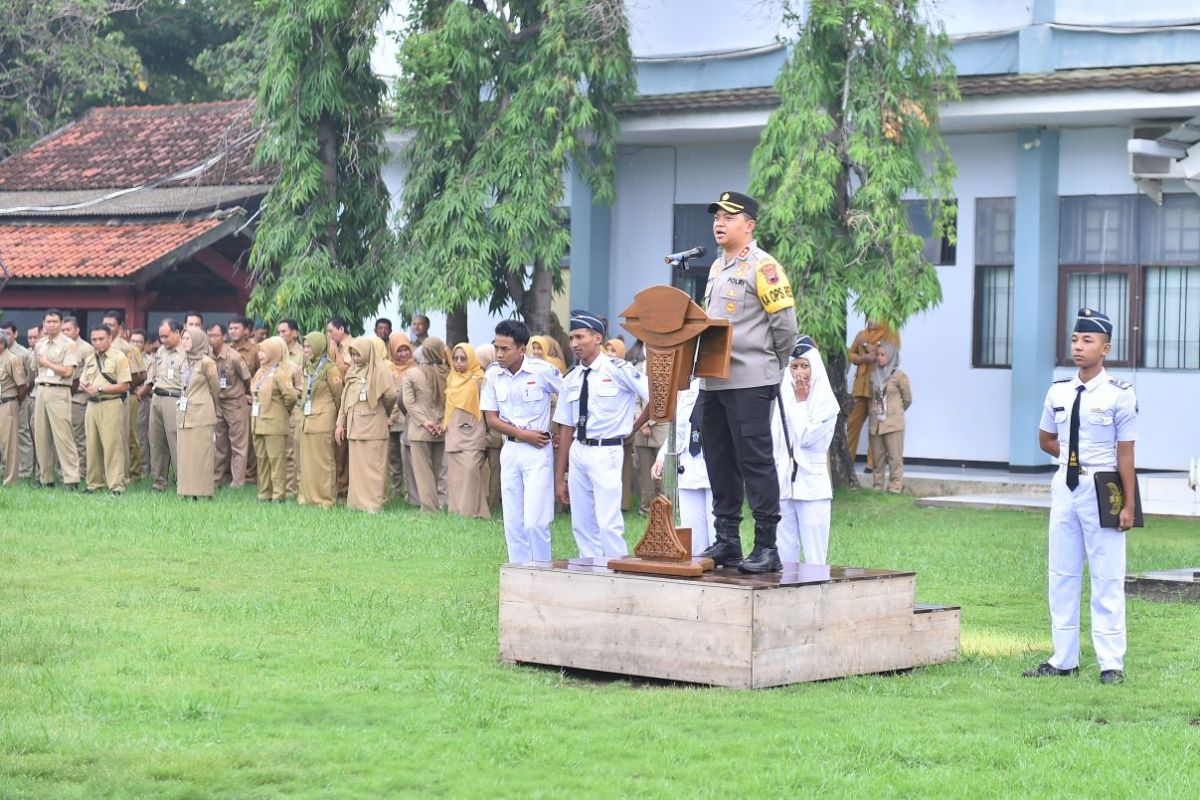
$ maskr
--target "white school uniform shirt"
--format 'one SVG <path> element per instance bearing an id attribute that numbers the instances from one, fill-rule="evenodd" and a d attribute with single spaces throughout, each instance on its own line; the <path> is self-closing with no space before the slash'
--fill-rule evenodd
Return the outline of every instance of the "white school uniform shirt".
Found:
<path id="1" fill-rule="evenodd" d="M 1059 451 L 1058 463 L 1064 467 L 1068 461 L 1071 411 L 1077 393 L 1075 388 L 1081 385 L 1085 387 L 1080 399 L 1079 466 L 1091 469 L 1117 469 L 1117 441 L 1136 441 L 1137 403 L 1133 385 L 1102 370 L 1084 385 L 1077 375 L 1052 383 L 1045 399 L 1040 429 L 1058 435 Z"/>
<path id="2" fill-rule="evenodd" d="M 827 460 L 837 418 L 836 412 L 821 419 L 814 418 L 815 405 L 795 400 L 790 373 L 786 373 L 779 387 L 792 448 L 792 454 L 798 465 L 794 482 L 792 478 L 793 463 L 789 455 L 783 429 L 786 420 L 781 419 L 778 399 L 772 406 L 772 431 L 774 454 L 780 486 L 780 499 L 803 500 L 831 499 L 833 495 Z"/>
<path id="3" fill-rule="evenodd" d="M 481 411 L 496 411 L 502 420 L 518 428 L 549 432 L 550 420 L 550 395 L 561 394 L 562 380 L 556 367 L 549 363 L 526 355 L 517 371 L 513 373 L 496 363 L 489 366 L 485 373 L 485 380 L 480 399 Z"/>
<path id="4" fill-rule="evenodd" d="M 689 448 L 692 429 L 690 418 L 698 399 L 700 379 L 693 378 L 689 388 L 678 391 L 675 422 L 676 430 L 676 447 L 678 458 L 678 466 L 684 470 L 678 476 L 678 489 L 703 490 L 711 488 L 709 481 L 703 450 L 695 456 L 691 455 Z M 670 440 L 668 439 L 659 450 L 659 457 L 665 460 Z"/>
<path id="5" fill-rule="evenodd" d="M 586 438 L 591 439 L 625 438 L 631 435 L 636 415 L 636 401 L 649 402 L 648 378 L 627 362 L 602 352 L 591 363 L 588 378 L 588 417 L 586 425 Z M 585 370 L 583 364 L 577 364 L 563 379 L 562 395 L 554 413 L 554 422 L 576 428 L 579 414 L 579 405 Z"/>

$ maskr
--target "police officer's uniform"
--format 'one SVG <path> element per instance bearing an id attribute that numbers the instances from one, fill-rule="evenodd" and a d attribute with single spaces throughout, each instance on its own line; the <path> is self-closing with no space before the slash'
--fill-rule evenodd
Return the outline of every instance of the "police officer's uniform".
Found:
<path id="1" fill-rule="evenodd" d="M 157 350 L 154 371 L 150 422 L 149 427 L 153 484 L 152 489 L 165 492 L 171 470 L 178 476 L 177 440 L 178 434 L 177 412 L 179 399 L 182 395 L 182 377 L 186 357 L 182 349 L 169 347 L 164 344 Z"/>
<path id="2" fill-rule="evenodd" d="M 1116 528 L 1101 528 L 1093 473 L 1117 470 L 1117 442 L 1135 442 L 1138 410 L 1134 389 L 1128 382 L 1110 375 L 1103 369 L 1085 384 L 1077 376 L 1053 382 L 1047 394 L 1039 429 L 1057 434 L 1060 448 L 1059 467 L 1052 480 L 1052 501 L 1049 529 L 1049 596 L 1054 654 L 1046 664 L 1059 671 L 1073 671 L 1078 667 L 1080 648 L 1080 597 L 1085 554 L 1090 574 L 1092 640 L 1101 671 L 1122 671 L 1126 644 L 1125 603 L 1126 534 Z M 1090 309 L 1081 309 L 1074 331 L 1111 334 L 1112 326 L 1106 316 Z M 1077 485 L 1071 489 L 1070 421 L 1078 397 Z"/>
<path id="3" fill-rule="evenodd" d="M 549 443 L 539 448 L 506 435 L 500 456 L 501 468 L 501 500 L 506 538 L 510 562 L 550 561 L 550 526 L 554 510 L 553 473 L 553 448 Z M 480 410 L 497 412 L 501 420 L 521 429 L 549 432 L 551 396 L 561 393 L 562 379 L 557 369 L 547 362 L 525 355 L 515 374 L 495 363 L 487 368 L 480 401 Z"/>
<path id="4" fill-rule="evenodd" d="M 87 397 L 85 415 L 87 459 L 86 479 L 88 491 L 96 491 L 106 487 L 113 493 L 122 493 L 126 486 L 126 464 L 128 452 L 126 444 L 127 414 L 125 404 L 128 391 L 116 392 L 110 388 L 123 384 L 127 389 L 132 379 L 128 360 L 125 354 L 110 345 L 109 350 L 102 354 L 94 351 L 85 361 L 80 374 L 80 383 L 98 386 L 101 391 Z"/>
<path id="5" fill-rule="evenodd" d="M 647 403 L 649 399 L 648 379 L 631 364 L 601 351 L 589 365 L 578 364 L 564 377 L 562 394 L 554 414 L 554 422 L 575 429 L 574 439 L 568 444 L 568 481 L 572 527 L 580 556 L 586 558 L 616 557 L 628 554 L 621 511 L 623 450 L 624 440 L 632 435 L 638 400 Z M 586 328 L 604 333 L 604 325 L 598 318 L 585 312 L 573 311 L 568 330 Z M 581 413 L 585 382 L 587 393 L 586 417 Z"/>
<path id="6" fill-rule="evenodd" d="M 726 379 L 705 378 L 700 399 L 704 448 L 713 495 L 717 542 L 704 553 L 722 565 L 740 565 L 746 571 L 767 571 L 780 569 L 776 546 L 776 527 L 780 518 L 779 495 L 770 425 L 772 404 L 796 337 L 796 320 L 791 287 L 779 264 L 752 240 L 732 258 L 720 255 L 710 269 L 705 295 L 708 316 L 731 321 L 732 330 L 732 354 L 729 375 Z M 719 200 L 708 205 L 708 212 L 743 213 L 754 219 L 759 207 L 754 199 L 736 192 L 724 192 Z M 740 527 L 743 499 L 747 496 L 755 522 L 755 549 L 744 566 L 741 562 Z"/>
<path id="7" fill-rule="evenodd" d="M 45 358 L 57 366 L 72 369 L 72 374 L 64 376 L 49 367 L 39 367 L 36 379 L 36 396 L 34 414 L 35 447 L 40 484 L 53 485 L 56 461 L 61 469 L 64 483 L 70 486 L 77 485 L 80 479 L 79 454 L 72 427 L 71 388 L 74 371 L 79 365 L 78 351 L 70 338 L 61 332 L 53 338 L 44 337 L 38 341 L 35 350 L 36 356 Z"/>

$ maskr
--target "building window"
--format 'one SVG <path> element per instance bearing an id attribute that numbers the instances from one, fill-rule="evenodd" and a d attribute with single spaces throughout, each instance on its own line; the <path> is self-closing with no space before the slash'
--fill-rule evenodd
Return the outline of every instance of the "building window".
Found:
<path id="1" fill-rule="evenodd" d="M 1143 352 L 1142 365 L 1147 368 L 1200 369 L 1200 266 L 1156 266 L 1144 268 L 1144 283 L 1145 313 L 1143 321 Z"/>
<path id="2" fill-rule="evenodd" d="M 954 265 L 956 261 L 956 246 L 951 237 L 952 230 L 944 231 L 940 238 L 934 238 L 934 221 L 930 216 L 930 204 L 925 200 L 904 200 L 912 232 L 923 239 L 922 255 L 931 264 L 937 266 Z M 932 203 L 935 217 L 945 213 L 944 209 L 956 209 L 957 200 L 946 200 Z"/>
<path id="3" fill-rule="evenodd" d="M 712 215 L 708 214 L 706 204 L 676 204 L 674 208 L 672 252 L 680 252 L 696 246 L 706 247 L 706 256 L 688 261 L 687 268 L 672 267 L 672 285 L 685 291 L 699 304 L 703 305 L 703 298 L 710 266 L 720 253 L 712 233 Z"/>
<path id="4" fill-rule="evenodd" d="M 973 347 L 973 367 L 1012 367 L 1014 198 L 981 198 L 976 201 L 975 246 L 975 285 Z"/>
<path id="5" fill-rule="evenodd" d="M 1136 267 L 1130 266 L 1097 268 L 1084 265 L 1061 268 L 1060 274 L 1060 320 L 1059 329 L 1061 346 L 1059 360 L 1060 364 L 1071 365 L 1070 342 L 1078 310 L 1087 307 L 1099 310 L 1108 316 L 1113 326 L 1110 351 L 1105 360 L 1107 365 L 1118 367 L 1134 367 L 1131 355 L 1134 326 L 1134 318 L 1131 312 L 1134 307 Z"/>

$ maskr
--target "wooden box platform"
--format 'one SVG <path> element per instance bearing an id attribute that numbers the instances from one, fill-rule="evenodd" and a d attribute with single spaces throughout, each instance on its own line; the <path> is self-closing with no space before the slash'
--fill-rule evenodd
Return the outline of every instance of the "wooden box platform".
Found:
<path id="1" fill-rule="evenodd" d="M 915 572 L 788 563 L 783 572 L 753 577 L 722 569 L 692 579 L 612 572 L 599 560 L 576 560 L 502 565 L 500 572 L 499 615 L 499 656 L 503 662 L 539 664 L 738 688 L 758 688 L 911 668 L 955 660 L 958 654 L 960 614 L 958 607 L 915 605 Z"/>
<path id="2" fill-rule="evenodd" d="M 1127 575 L 1125 582 L 1125 591 L 1127 596 L 1160 602 L 1193 602 L 1200 603 L 1200 567 L 1159 571 Z"/>

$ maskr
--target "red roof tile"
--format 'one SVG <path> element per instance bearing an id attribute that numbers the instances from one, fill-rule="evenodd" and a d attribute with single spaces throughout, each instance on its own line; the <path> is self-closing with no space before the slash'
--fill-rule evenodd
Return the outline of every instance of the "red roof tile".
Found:
<path id="1" fill-rule="evenodd" d="M 222 223 L 222 219 L 210 219 L 116 224 L 0 224 L 0 252 L 14 279 L 47 278 L 121 278 L 128 277 Z"/>
<path id="2" fill-rule="evenodd" d="M 228 149 L 224 157 L 199 176 L 178 181 L 174 185 L 265 185 L 275 181 L 278 170 L 253 167 L 252 158 L 259 131 L 253 120 L 254 100 L 242 100 L 214 103 L 155 106 L 94 108 L 81 119 L 51 134 L 20 153 L 0 162 L 0 190 L 66 190 L 128 187 L 159 180 L 197 166 Z"/>

